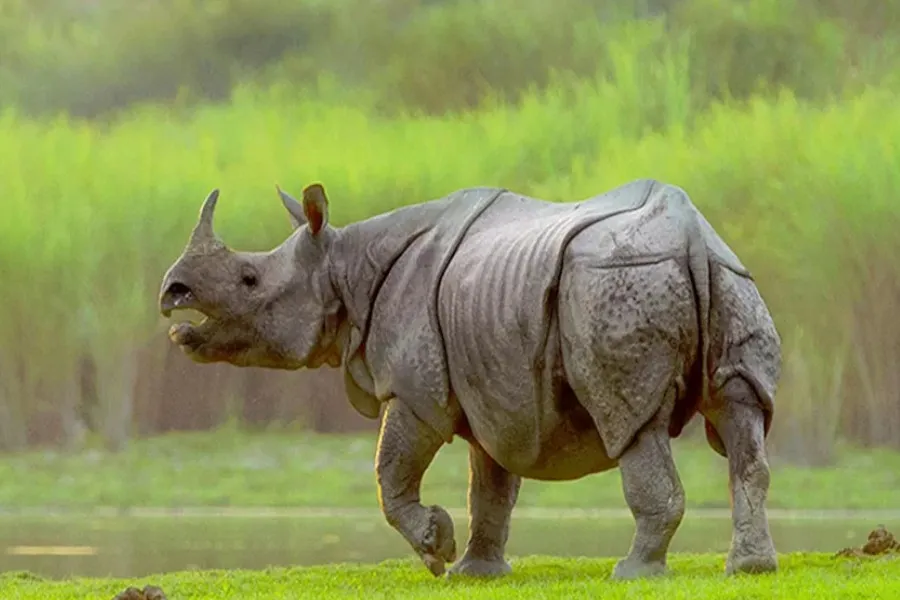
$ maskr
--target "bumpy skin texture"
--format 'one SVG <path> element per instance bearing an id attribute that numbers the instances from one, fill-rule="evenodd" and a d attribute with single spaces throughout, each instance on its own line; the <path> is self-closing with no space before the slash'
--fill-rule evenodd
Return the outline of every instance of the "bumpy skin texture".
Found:
<path id="1" fill-rule="evenodd" d="M 493 188 L 473 188 L 337 229 L 328 225 L 328 202 L 321 184 L 306 187 L 301 202 L 278 190 L 296 231 L 271 253 L 234 253 L 215 237 L 211 223 L 218 193 L 209 196 L 185 252 L 166 274 L 159 299 L 162 313 L 189 307 L 208 315 L 203 324 L 175 324 L 169 335 L 193 360 L 285 369 L 342 365 L 348 398 L 360 413 L 376 419 L 384 408 L 376 465 L 379 499 L 388 522 L 403 536 L 433 574 L 440 576 L 457 557 L 452 520 L 440 506 L 422 506 L 419 489 L 423 476 L 441 446 L 460 436 L 470 444 L 469 533 L 466 549 L 448 575 L 493 576 L 510 572 L 504 556 L 512 511 L 523 479 L 569 480 L 620 467 L 624 494 L 637 525 L 631 551 L 615 568 L 613 577 L 626 579 L 665 573 L 668 548 L 684 514 L 685 498 L 669 443 L 698 412 L 704 417 L 710 447 L 728 459 L 734 523 L 727 573 L 773 571 L 778 567 L 765 510 L 769 479 L 764 444 L 774 410 L 773 400 L 781 369 L 780 339 L 750 274 L 678 187 L 642 179 L 576 204 L 550 203 Z"/>

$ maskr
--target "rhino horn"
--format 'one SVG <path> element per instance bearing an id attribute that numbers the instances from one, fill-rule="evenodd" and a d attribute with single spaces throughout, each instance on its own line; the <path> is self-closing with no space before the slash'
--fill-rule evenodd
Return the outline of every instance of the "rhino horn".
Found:
<path id="1" fill-rule="evenodd" d="M 198 221 L 192 233 L 191 240 L 192 245 L 207 243 L 216 239 L 213 226 L 213 218 L 219 194 L 219 189 L 213 189 L 206 198 L 200 210 Z"/>

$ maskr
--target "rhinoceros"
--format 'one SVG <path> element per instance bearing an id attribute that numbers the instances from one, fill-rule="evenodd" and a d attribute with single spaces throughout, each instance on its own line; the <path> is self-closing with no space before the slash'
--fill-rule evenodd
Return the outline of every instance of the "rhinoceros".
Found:
<path id="1" fill-rule="evenodd" d="M 381 420 L 375 462 L 379 504 L 388 523 L 402 535 L 433 575 L 499 576 L 512 570 L 505 553 L 512 512 L 523 480 L 570 481 L 618 467 L 635 526 L 630 552 L 615 565 L 612 578 L 629 579 L 666 573 L 668 548 L 685 512 L 685 496 L 669 444 L 698 413 L 704 418 L 707 444 L 728 461 L 734 532 L 725 565 L 726 574 L 772 572 L 779 568 L 765 508 L 770 476 L 765 449 L 781 367 L 781 339 L 752 276 L 679 186 L 643 178 L 579 202 L 550 202 L 491 187 L 465 189 L 340 227 L 329 225 L 328 197 L 321 182 L 306 186 L 299 201 L 275 185 L 293 227 L 290 237 L 270 252 L 239 252 L 228 248 L 214 232 L 213 218 L 219 192 L 214 189 L 205 200 L 184 251 L 164 276 L 158 300 L 162 316 L 182 308 L 202 312 L 203 321 L 173 323 L 168 335 L 193 361 L 279 369 L 342 367 L 347 398 L 361 415 Z M 438 450 L 458 436 L 469 445 L 468 541 L 458 562 L 452 519 L 442 507 L 420 503 L 420 482 Z"/>

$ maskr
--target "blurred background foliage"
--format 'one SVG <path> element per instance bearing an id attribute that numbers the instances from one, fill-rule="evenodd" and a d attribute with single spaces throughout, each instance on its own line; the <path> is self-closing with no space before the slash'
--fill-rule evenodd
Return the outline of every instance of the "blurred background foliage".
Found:
<path id="1" fill-rule="evenodd" d="M 366 90 L 384 111 L 440 114 L 477 108 L 489 97 L 517 102 L 528 90 L 545 88 L 560 77 L 587 77 L 613 73 L 618 68 L 616 50 L 624 43 L 639 53 L 637 64 L 659 58 L 685 46 L 692 108 L 703 109 L 712 102 L 774 92 L 786 86 L 803 99 L 822 99 L 853 92 L 896 75 L 898 3 L 894 1 L 784 0 L 462 0 L 304 0 L 288 3 L 277 0 L 4 0 L 0 3 L 1 101 L 22 107 L 29 114 L 51 114 L 63 111 L 78 117 L 99 117 L 140 102 L 159 101 L 181 105 L 227 101 L 237 83 L 287 81 L 301 90 L 313 87 L 321 74 L 333 75 L 344 88 Z"/>
<path id="2" fill-rule="evenodd" d="M 326 183 L 338 224 L 475 185 L 500 185 L 561 202 L 595 195 L 635 177 L 656 177 L 683 186 L 755 274 L 785 339 L 785 370 L 771 446 L 778 455 L 804 464 L 829 464 L 839 442 L 900 448 L 900 325 L 896 317 L 900 286 L 895 232 L 900 214 L 900 0 L 779 0 L 305 0 L 289 3 L 272 0 L 0 0 L 0 265 L 4 282 L 0 289 L 0 448 L 15 449 L 37 444 L 78 445 L 93 435 L 115 450 L 133 437 L 175 429 L 208 429 L 235 417 L 248 428 L 288 421 L 322 432 L 374 427 L 351 412 L 333 371 L 291 374 L 192 365 L 167 343 L 154 301 L 161 274 L 182 248 L 202 197 L 214 186 L 224 189 L 218 228 L 234 246 L 261 248 L 277 244 L 288 232 L 271 185 L 277 181 L 295 191 L 315 178 Z"/>

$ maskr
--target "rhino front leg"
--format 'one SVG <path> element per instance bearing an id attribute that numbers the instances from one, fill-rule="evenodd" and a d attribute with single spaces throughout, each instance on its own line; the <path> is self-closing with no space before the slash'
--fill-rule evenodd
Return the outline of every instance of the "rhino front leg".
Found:
<path id="1" fill-rule="evenodd" d="M 713 424 L 723 443 L 729 462 L 729 484 L 732 503 L 733 523 L 733 534 L 731 547 L 726 562 L 726 574 L 775 572 L 778 566 L 775 548 L 770 532 L 765 504 L 770 481 L 770 474 L 765 452 L 764 416 L 752 388 L 739 376 L 728 381 L 723 390 L 723 402 L 710 417 Z"/>
<path id="2" fill-rule="evenodd" d="M 470 473 L 468 497 L 469 513 L 469 536 L 465 553 L 459 562 L 451 568 L 450 574 L 478 577 L 500 576 L 511 572 L 511 567 L 504 557 L 505 549 L 508 539 L 511 517 L 521 484 L 521 478 L 505 470 L 476 443 L 470 443 L 469 451 Z"/>
<path id="3" fill-rule="evenodd" d="M 382 423 L 376 455 L 376 474 L 380 504 L 388 523 L 403 535 L 434 576 L 441 576 L 445 571 L 445 564 L 456 560 L 456 548 L 452 518 L 444 509 L 438 506 L 423 506 L 420 501 L 420 487 L 423 476 L 443 442 L 438 433 L 422 421 L 401 401 L 394 399 L 389 402 Z"/>
<path id="4" fill-rule="evenodd" d="M 683 518 L 685 507 L 685 495 L 673 458 L 665 419 L 660 415 L 641 430 L 630 447 L 623 453 L 619 460 L 625 498 L 635 519 L 636 528 L 629 555 L 616 564 L 613 574 L 614 579 L 633 579 L 664 574 L 666 570 L 666 561 L 669 545 Z"/>

